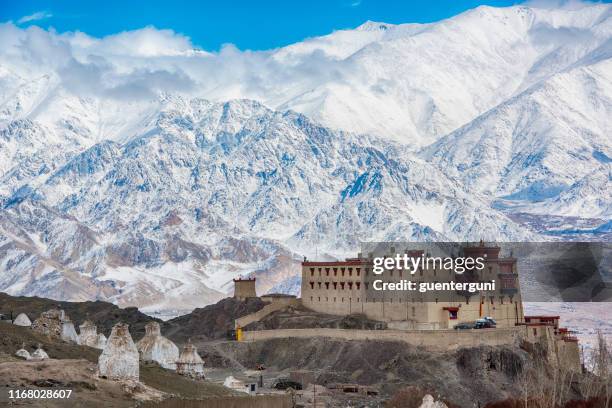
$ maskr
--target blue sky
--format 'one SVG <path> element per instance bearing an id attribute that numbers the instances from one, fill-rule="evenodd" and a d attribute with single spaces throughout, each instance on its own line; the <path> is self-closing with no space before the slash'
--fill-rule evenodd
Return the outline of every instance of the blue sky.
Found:
<path id="1" fill-rule="evenodd" d="M 190 37 L 193 43 L 206 50 L 218 50 L 222 44 L 232 43 L 241 49 L 268 49 L 296 42 L 308 37 L 326 34 L 336 29 L 352 28 L 367 20 L 381 21 L 391 23 L 414 22 L 430 22 L 446 18 L 482 4 L 497 6 L 507 6 L 520 2 L 513 0 L 473 1 L 469 0 L 409 0 L 405 1 L 371 0 L 245 1 L 192 1 L 174 0 L 170 2 L 154 0 L 144 1 L 117 0 L 94 1 L 80 1 L 0 0 L 0 21 L 11 21 L 23 27 L 33 24 L 46 28 L 53 27 L 59 32 L 78 30 L 97 37 L 152 25 L 158 28 L 168 28 Z"/>

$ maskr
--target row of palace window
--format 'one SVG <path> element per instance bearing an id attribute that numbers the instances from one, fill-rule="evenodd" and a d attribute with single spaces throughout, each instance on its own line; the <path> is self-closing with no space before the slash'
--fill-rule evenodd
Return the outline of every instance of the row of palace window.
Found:
<path id="1" fill-rule="evenodd" d="M 326 290 L 330 290 L 330 284 L 333 285 L 333 289 L 337 290 L 339 285 L 341 290 L 345 290 L 345 287 L 351 290 L 355 287 L 355 289 L 360 290 L 361 286 L 361 282 L 312 282 L 311 280 L 310 285 L 311 289 L 315 290 L 315 284 L 318 284 L 318 289 L 322 289 L 324 284 Z M 489 296 L 489 301 L 491 305 L 495 304 L 495 296 Z M 499 304 L 505 304 L 505 296 L 499 296 Z M 367 291 L 369 286 L 369 282 L 364 282 L 364 286 Z M 393 303 L 393 298 L 384 299 L 386 302 Z M 480 300 L 483 305 L 487 298 L 483 296 Z M 509 303 L 512 304 L 513 302 L 513 297 L 509 297 Z M 466 304 L 469 304 L 469 298 L 466 298 Z M 438 298 L 436 298 L 434 303 L 438 303 Z M 399 299 L 399 303 L 403 303 L 400 297 Z M 422 297 L 419 302 L 423 302 Z M 376 302 L 376 299 L 371 300 Z M 311 301 L 313 298 L 311 295 Z M 518 303 L 515 300 L 514 303 Z M 321 299 L 319 296 L 319 301 Z"/>
<path id="2" fill-rule="evenodd" d="M 309 282 L 311 290 L 314 290 L 316 284 L 317 289 L 322 289 L 331 290 L 329 289 L 338 290 L 339 287 L 342 291 L 343 290 L 347 289 L 352 291 L 354 287 L 357 291 L 361 289 L 361 282 L 324 282 L 317 282 L 311 281 Z M 369 282 L 363 282 L 365 290 L 369 290 Z M 504 305 L 504 296 L 500 296 L 500 303 Z M 492 295 L 491 298 L 491 304 L 494 303 Z M 510 301 L 512 301 L 512 297 L 510 297 Z M 436 280 L 434 283 L 438 283 Z"/>
<path id="3" fill-rule="evenodd" d="M 333 272 L 333 276 L 338 276 L 338 272 L 340 272 L 341 276 L 345 276 L 345 273 L 348 273 L 348 276 L 353 276 L 353 268 L 349 268 L 341 267 L 339 268 L 335 267 L 331 268 L 328 267 L 324 268 L 317 268 L 318 276 L 323 276 L 323 271 L 325 274 L 325 276 L 330 276 L 330 273 Z M 315 277 L 315 268 L 311 267 L 310 272 L 311 276 Z M 356 276 L 360 276 L 361 268 L 355 268 Z M 423 276 L 424 270 L 420 266 L 418 270 L 420 276 Z M 365 268 L 365 276 L 368 276 L 370 271 L 369 268 Z M 399 277 L 403 277 L 403 271 L 398 269 Z M 490 275 L 493 271 L 492 267 L 487 268 Z M 436 276 L 437 270 L 433 268 L 433 276 Z M 389 275 L 393 276 L 394 272 L 393 270 L 389 270 Z M 447 271 L 452 275 L 452 268 Z"/>
<path id="4" fill-rule="evenodd" d="M 365 301 L 367 303 L 381 303 L 384 302 L 380 299 L 373 298 L 371 299 L 366 298 Z M 324 297 L 324 302 L 337 302 L 338 297 L 329 298 L 331 297 Z M 341 296 L 340 301 L 342 304 L 345 300 L 350 303 L 354 299 L 350 297 L 346 298 Z M 322 301 L 323 297 L 319 296 L 317 299 L 318 303 Z M 412 310 L 412 315 L 415 316 L 415 308 L 413 305 Z M 314 296 L 310 296 L 310 302 L 314 302 Z M 385 301 L 388 303 L 393 303 L 393 299 L 387 300 Z M 356 298 L 356 303 L 360 303 L 360 298 Z M 402 303 L 401 298 L 398 303 Z M 406 303 L 414 303 L 412 302 L 403 302 Z M 436 303 L 438 303 L 438 299 L 436 299 Z"/>
<path id="5" fill-rule="evenodd" d="M 370 298 L 366 298 L 364 302 L 369 303 L 394 303 L 393 299 L 384 299 Z M 337 302 L 337 297 L 329 298 L 331 297 L 325 297 L 318 296 L 317 299 L 318 302 L 321 302 L 324 297 L 325 301 L 326 302 L 330 302 L 330 298 L 332 302 Z M 341 297 L 339 302 L 345 302 L 345 298 L 349 303 L 354 298 L 348 297 L 349 298 Z M 310 302 L 314 302 L 315 297 L 310 295 Z M 402 300 L 403 299 L 399 299 L 396 303 L 402 304 Z M 356 302 L 358 303 L 360 302 L 360 298 L 356 298 Z M 414 303 L 416 302 L 406 301 L 404 303 Z M 435 302 L 438 303 L 438 299 L 436 298 Z M 423 303 L 422 298 L 419 303 Z M 412 307 L 414 312 L 415 307 Z"/>
<path id="6" fill-rule="evenodd" d="M 348 273 L 348 277 L 353 275 L 353 268 L 347 268 L 343 267 L 339 268 L 335 267 L 331 268 L 327 267 L 324 268 L 325 272 L 325 276 L 330 276 L 330 270 L 333 271 L 333 276 L 338 276 L 338 273 L 340 270 L 341 276 L 345 276 L 345 273 Z M 355 268 L 356 276 L 360 276 L 361 272 L 361 268 L 357 267 L 359 268 Z M 315 268 L 310 267 L 311 276 L 315 276 Z M 322 276 L 322 268 L 318 268 L 318 276 Z M 365 273 L 367 277 L 369 269 L 365 267 Z"/>
<path id="7" fill-rule="evenodd" d="M 418 303 L 412 300 L 406 300 L 403 302 L 401 298 L 394 302 L 394 298 L 379 299 L 381 298 L 373 298 L 371 299 L 366 299 L 365 302 L 381 303 L 382 302 L 389 303 Z M 504 304 L 504 298 L 502 295 L 500 298 L 500 304 Z M 490 297 L 490 303 L 494 305 L 494 297 Z M 510 298 L 508 304 L 518 303 L 518 301 L 513 302 Z M 420 303 L 425 303 L 421 297 L 417 302 Z M 314 296 L 310 296 L 310 300 L 314 302 Z M 435 303 L 439 303 L 439 299 L 435 297 Z M 318 295 L 317 300 L 321 301 L 322 297 Z M 330 297 L 325 297 L 325 301 L 329 301 Z M 333 302 L 336 302 L 337 297 L 333 297 Z M 341 302 L 344 302 L 345 297 L 341 297 Z M 485 302 L 484 297 L 481 301 L 483 305 Z M 356 298 L 356 301 L 359 302 L 361 298 Z M 352 298 L 347 298 L 350 302 Z M 469 305 L 469 300 L 465 303 Z"/>
<path id="8" fill-rule="evenodd" d="M 315 282 L 311 281 L 310 284 L 311 289 L 315 289 L 315 284 L 318 284 L 318 289 L 322 289 L 324 284 L 326 290 L 330 290 L 330 284 L 333 285 L 333 290 L 337 290 L 339 284 L 340 289 L 344 291 L 345 287 L 351 290 L 355 287 L 358 291 L 361 287 L 361 282 Z M 364 284 L 365 289 L 368 289 L 370 283 L 366 282 Z"/>
<path id="9" fill-rule="evenodd" d="M 341 303 L 345 302 L 345 299 L 343 296 L 340 301 Z M 328 299 L 330 299 L 329 297 L 325 297 L 325 301 L 327 302 L 331 301 Z M 315 301 L 314 300 L 314 298 L 312 295 L 310 298 L 311 302 Z M 333 297 L 333 302 L 337 302 L 337 298 L 335 297 Z M 352 298 L 348 297 L 350 298 L 346 298 L 349 301 L 347 302 L 352 302 Z M 358 303 L 360 302 L 360 298 L 356 298 L 356 302 Z M 320 302 L 322 298 L 320 297 L 318 297 L 318 301 Z M 366 298 L 366 302 L 368 301 Z"/>

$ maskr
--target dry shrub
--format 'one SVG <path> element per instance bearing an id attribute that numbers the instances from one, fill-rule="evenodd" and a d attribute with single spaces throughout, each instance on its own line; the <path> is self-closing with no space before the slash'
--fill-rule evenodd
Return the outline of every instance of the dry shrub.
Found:
<path id="1" fill-rule="evenodd" d="M 534 398 L 527 399 L 526 407 L 525 404 L 525 400 L 509 398 L 507 399 L 486 404 L 483 408 L 550 408 L 550 401 L 544 401 Z M 593 397 L 583 400 L 569 400 L 563 405 L 558 405 L 553 408 L 607 408 L 611 406 L 609 400 L 607 406 L 604 398 L 598 397 Z"/>
<path id="2" fill-rule="evenodd" d="M 417 386 L 408 386 L 402 388 L 396 392 L 390 400 L 386 404 L 386 408 L 418 408 L 421 404 L 424 396 L 429 393 Z"/>
<path id="3" fill-rule="evenodd" d="M 486 404 L 484 408 L 523 408 L 523 402 L 515 399 L 509 398 L 507 399 L 498 401 L 491 403 Z"/>

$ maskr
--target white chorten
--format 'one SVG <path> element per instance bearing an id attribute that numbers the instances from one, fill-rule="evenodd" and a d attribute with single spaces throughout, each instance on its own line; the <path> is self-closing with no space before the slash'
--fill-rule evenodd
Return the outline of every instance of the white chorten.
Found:
<path id="1" fill-rule="evenodd" d="M 110 379 L 121 380 L 126 379 L 139 380 L 139 355 L 136 347 L 129 332 L 128 325 L 123 323 L 119 323 L 114 326 L 101 355 L 100 355 L 98 364 L 99 370 L 99 374 Z"/>
<path id="2" fill-rule="evenodd" d="M 31 355 L 30 354 L 25 348 L 25 344 L 22 344 L 22 348 L 16 351 L 15 355 L 26 360 L 30 360 L 31 359 Z"/>
<path id="3" fill-rule="evenodd" d="M 49 357 L 47 353 L 42 349 L 42 345 L 40 344 L 39 344 L 37 349 L 32 353 L 31 358 L 33 360 L 44 360 L 49 359 Z"/>
<path id="4" fill-rule="evenodd" d="M 441 401 L 435 401 L 433 397 L 431 395 L 427 394 L 423 397 L 421 405 L 420 404 L 419 408 L 447 408 L 446 404 L 445 404 Z"/>
<path id="5" fill-rule="evenodd" d="M 96 346 L 95 347 L 99 349 L 104 349 L 106 345 L 107 341 L 107 339 L 103 333 L 98 333 L 97 336 Z"/>
<path id="6" fill-rule="evenodd" d="M 54 309 L 41 313 L 40 317 L 34 321 L 31 328 L 35 331 L 48 336 L 61 339 L 65 341 L 77 343 L 79 342 L 73 323 L 63 310 L 59 309 Z"/>
<path id="7" fill-rule="evenodd" d="M 26 327 L 31 327 L 32 323 L 31 321 L 25 313 L 20 313 L 13 322 L 14 325 Z"/>
<path id="8" fill-rule="evenodd" d="M 86 319 L 79 327 L 79 334 L 78 338 L 79 340 L 79 344 L 91 347 L 97 347 L 98 343 L 97 327 L 90 321 Z"/>
<path id="9" fill-rule="evenodd" d="M 79 338 L 77 334 L 72 321 L 68 320 L 63 320 L 61 323 L 61 339 L 65 341 L 74 343 L 79 344 Z"/>
<path id="10" fill-rule="evenodd" d="M 154 361 L 164 368 L 174 370 L 176 370 L 176 362 L 179 357 L 179 349 L 172 341 L 162 336 L 159 323 L 155 322 L 150 322 L 145 326 L 146 334 L 137 344 L 138 350 L 143 361 Z"/>
<path id="11" fill-rule="evenodd" d="M 204 363 L 198 353 L 196 347 L 192 344 L 190 338 L 187 343 L 184 347 L 176 363 L 177 369 L 177 373 L 187 376 L 198 378 L 204 378 L 204 368 L 203 370 Z"/>

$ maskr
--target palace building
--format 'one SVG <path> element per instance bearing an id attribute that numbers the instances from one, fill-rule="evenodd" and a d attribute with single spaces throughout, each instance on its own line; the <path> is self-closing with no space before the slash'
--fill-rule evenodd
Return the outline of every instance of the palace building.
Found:
<path id="1" fill-rule="evenodd" d="M 434 298 L 415 291 L 397 290 L 376 291 L 372 290 L 373 281 L 383 279 L 372 272 L 373 262 L 371 256 L 365 257 L 350 258 L 343 261 L 330 261 L 320 262 L 303 259 L 302 268 L 301 300 L 304 307 L 318 312 L 337 315 L 362 314 L 373 320 L 386 321 L 390 328 L 413 329 L 445 329 L 454 327 L 458 323 L 475 321 L 486 316 L 495 319 L 498 327 L 511 327 L 525 322 L 520 292 L 516 259 L 512 257 L 500 257 L 501 247 L 481 245 L 462 247 L 463 257 L 485 257 L 485 266 L 471 278 L 481 282 L 496 281 L 495 291 L 467 293 L 463 292 L 446 292 L 443 297 Z M 421 282 L 441 282 L 460 281 L 463 277 L 451 271 L 434 267 L 429 269 L 420 268 L 414 275 L 402 270 L 385 271 L 384 282 L 400 282 L 406 280 Z M 411 257 L 423 257 L 423 251 L 405 251 Z"/>

